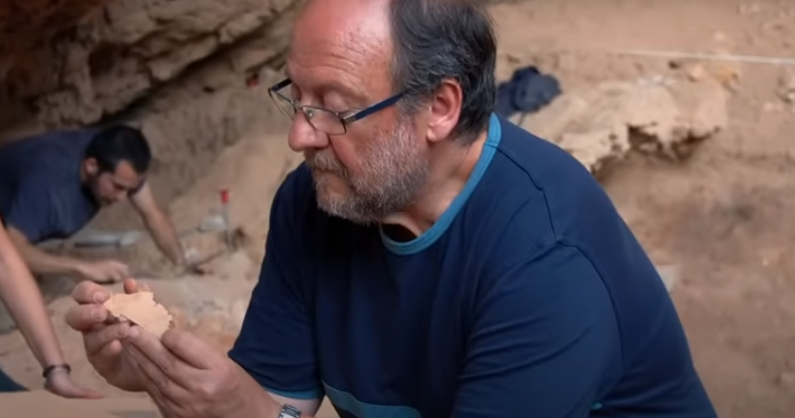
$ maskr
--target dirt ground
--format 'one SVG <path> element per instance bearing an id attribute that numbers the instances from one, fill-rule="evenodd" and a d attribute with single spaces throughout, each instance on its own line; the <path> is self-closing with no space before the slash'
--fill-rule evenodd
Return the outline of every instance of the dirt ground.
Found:
<path id="1" fill-rule="evenodd" d="M 679 264 L 682 269 L 682 278 L 673 294 L 692 346 L 696 364 L 722 417 L 795 417 L 795 265 L 794 256 L 795 223 L 791 222 L 795 199 L 795 109 L 777 96 L 780 82 L 793 68 L 772 65 L 738 64 L 739 78 L 729 104 L 729 126 L 724 132 L 702 144 L 690 160 L 678 164 L 637 156 L 614 166 L 603 182 L 620 211 L 656 262 Z M 586 2 L 574 0 L 541 0 L 493 7 L 502 54 L 534 59 L 542 68 L 563 78 L 564 89 L 604 80 L 667 72 L 668 60 L 656 58 L 631 58 L 605 54 L 597 50 L 628 48 L 785 57 L 795 58 L 795 3 L 774 0 L 751 2 L 699 0 L 603 0 Z M 501 75 L 507 78 L 511 65 L 502 65 Z"/>
<path id="2" fill-rule="evenodd" d="M 795 414 L 795 245 L 795 141 L 795 106 L 779 97 L 780 85 L 795 66 L 730 63 L 737 80 L 731 86 L 728 129 L 701 144 L 690 159 L 678 163 L 636 154 L 612 166 L 602 181 L 618 208 L 656 263 L 679 265 L 682 274 L 673 295 L 688 334 L 697 366 L 722 418 L 792 418 Z M 620 56 L 604 50 L 630 48 L 795 58 L 795 2 L 770 0 L 747 2 L 732 0 L 533 0 L 492 6 L 492 11 L 498 30 L 500 46 L 499 77 L 505 80 L 516 66 L 534 64 L 560 78 L 565 91 L 606 80 L 619 80 L 668 72 L 670 59 Z M 193 223 L 213 205 L 213 191 L 222 185 L 232 185 L 235 202 L 233 217 L 242 221 L 251 240 L 250 257 L 259 258 L 266 230 L 270 193 L 297 158 L 288 151 L 281 134 L 259 133 L 226 150 L 198 183 L 171 207 L 180 222 Z M 26 384 L 38 385 L 37 370 L 17 333 L 0 336 L 0 364 Z M 87 369 L 77 337 L 58 325 L 71 362 L 82 365 L 76 375 L 92 386 L 101 388 L 101 380 Z M 67 302 L 55 301 L 52 312 L 62 311 Z M 228 336 L 218 339 L 219 348 L 229 344 Z"/>

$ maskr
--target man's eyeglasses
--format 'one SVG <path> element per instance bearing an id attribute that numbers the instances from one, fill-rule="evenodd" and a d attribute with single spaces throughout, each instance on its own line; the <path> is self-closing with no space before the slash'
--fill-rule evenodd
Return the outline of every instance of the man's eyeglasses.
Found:
<path id="1" fill-rule="evenodd" d="M 299 111 L 303 113 L 307 120 L 315 129 L 330 135 L 341 135 L 347 133 L 347 128 L 349 124 L 368 116 L 395 104 L 404 96 L 402 92 L 358 111 L 351 110 L 339 112 L 315 106 L 299 104 L 279 91 L 290 85 L 292 81 L 288 78 L 274 85 L 268 89 L 268 93 L 279 109 L 292 120 Z"/>

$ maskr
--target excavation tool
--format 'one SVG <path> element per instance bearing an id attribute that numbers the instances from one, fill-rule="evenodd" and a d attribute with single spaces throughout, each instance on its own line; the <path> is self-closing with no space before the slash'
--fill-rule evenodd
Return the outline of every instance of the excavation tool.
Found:
<path id="1" fill-rule="evenodd" d="M 209 215 L 196 227 L 178 232 L 178 236 L 183 239 L 199 234 L 218 232 L 224 232 L 224 244 L 227 249 L 233 248 L 233 230 L 230 219 L 230 194 L 229 189 L 223 188 L 219 192 L 221 206 L 220 213 Z M 69 241 L 76 247 L 93 248 L 106 247 L 126 247 L 134 244 L 146 236 L 145 232 L 137 230 L 117 231 L 85 230 Z M 57 247 L 59 243 L 53 243 L 49 246 Z"/>
<path id="2" fill-rule="evenodd" d="M 71 240 L 72 245 L 76 247 L 90 248 L 109 247 L 126 247 L 134 244 L 146 236 L 145 232 L 136 230 L 124 231 L 113 231 L 87 230 L 82 232 Z M 225 231 L 225 241 L 228 241 L 231 229 L 226 222 L 227 217 L 223 214 L 216 214 L 206 217 L 197 227 L 177 232 L 179 236 L 182 239 L 198 234 Z"/>

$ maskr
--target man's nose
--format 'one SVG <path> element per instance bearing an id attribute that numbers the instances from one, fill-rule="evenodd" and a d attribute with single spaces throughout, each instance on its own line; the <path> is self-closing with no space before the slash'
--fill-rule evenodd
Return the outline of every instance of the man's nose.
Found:
<path id="1" fill-rule="evenodd" d="M 312 149 L 319 149 L 326 148 L 329 144 L 329 140 L 327 134 L 314 128 L 308 121 L 302 112 L 298 112 L 293 120 L 288 138 L 289 145 L 292 150 L 296 152 L 301 152 Z"/>

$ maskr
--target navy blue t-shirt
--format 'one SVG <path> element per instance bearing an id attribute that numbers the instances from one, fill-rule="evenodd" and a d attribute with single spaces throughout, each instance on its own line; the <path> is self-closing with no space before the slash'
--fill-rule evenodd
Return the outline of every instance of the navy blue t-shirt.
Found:
<path id="1" fill-rule="evenodd" d="M 229 355 L 269 391 L 293 399 L 308 399 L 327 395 L 341 416 L 365 418 L 607 417 L 712 418 L 717 416 L 693 365 L 684 331 L 661 278 L 599 184 L 578 162 L 562 150 L 493 115 L 485 148 L 466 186 L 439 220 L 421 236 L 409 242 L 393 242 L 376 226 L 359 226 L 323 213 L 317 207 L 310 170 L 303 164 L 288 176 L 274 199 L 264 261 L 239 338 Z"/>
<path id="2" fill-rule="evenodd" d="M 86 149 L 97 130 L 83 130 L 58 131 L 16 141 L 0 149 L 0 213 L 6 226 L 18 229 L 33 245 L 49 239 L 67 238 L 77 232 L 93 218 L 99 209 L 99 205 L 81 184 L 81 166 Z"/>

